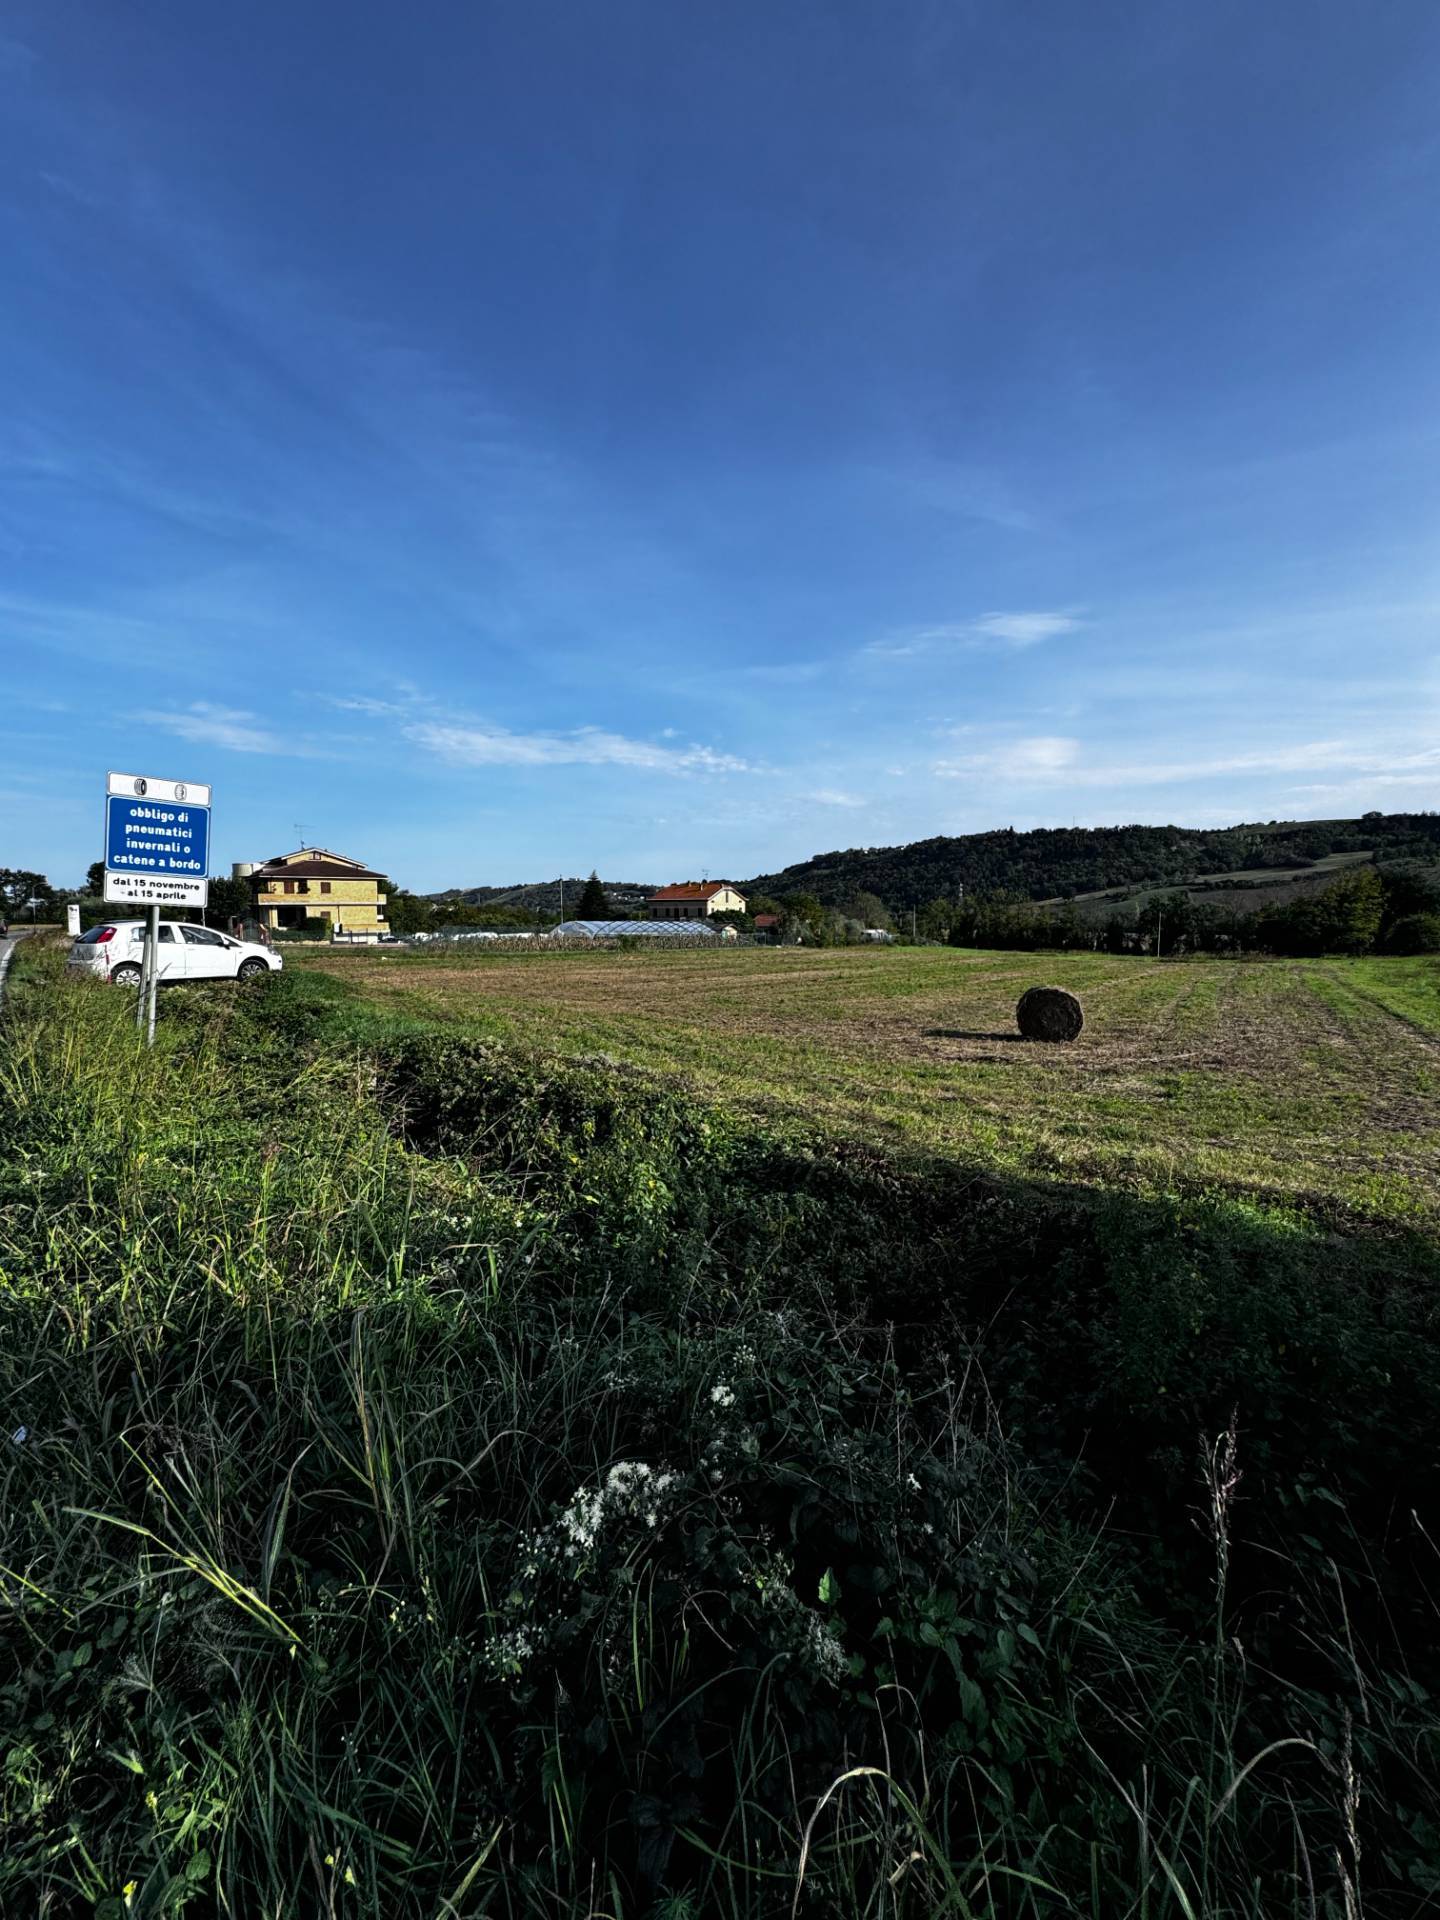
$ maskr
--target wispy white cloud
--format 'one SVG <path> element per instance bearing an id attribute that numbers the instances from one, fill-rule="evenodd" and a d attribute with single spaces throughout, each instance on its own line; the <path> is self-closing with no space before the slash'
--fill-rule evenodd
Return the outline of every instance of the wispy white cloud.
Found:
<path id="1" fill-rule="evenodd" d="M 971 621 L 945 622 L 899 629 L 867 645 L 861 651 L 864 658 L 899 659 L 943 651 L 995 649 L 1024 650 L 1079 630 L 1087 623 L 1075 609 L 1018 611 L 993 611 Z"/>
<path id="2" fill-rule="evenodd" d="M 357 713 L 374 717 L 393 717 L 399 715 L 413 714 L 416 704 L 412 701 L 400 701 L 369 696 L 337 696 L 323 695 L 318 697 L 323 704 L 340 711 Z"/>
<path id="3" fill-rule="evenodd" d="M 755 768 L 741 757 L 695 743 L 683 743 L 675 727 L 662 727 L 652 739 L 633 738 L 598 727 L 516 731 L 435 701 L 410 684 L 396 688 L 397 697 L 366 695 L 320 696 L 324 704 L 341 711 L 398 723 L 398 736 L 455 765 L 481 766 L 605 765 L 672 774 L 754 772 Z"/>
<path id="4" fill-rule="evenodd" d="M 864 796 L 841 790 L 823 788 L 808 792 L 801 797 L 818 805 L 846 808 L 854 808 L 863 807 L 866 803 Z"/>
<path id="5" fill-rule="evenodd" d="M 1371 784 L 1419 784 L 1440 779 L 1440 748 L 1398 753 L 1376 745 L 1338 739 L 1313 741 L 1252 751 L 1136 762 L 1088 759 L 1081 741 L 1060 735 L 1017 739 L 981 753 L 938 760 L 931 771 L 941 779 L 985 779 L 1009 785 L 1074 789 L 1172 785 L 1236 775 L 1279 775 L 1310 771 L 1363 773 Z"/>
<path id="6" fill-rule="evenodd" d="M 1373 771 L 1343 782 L 1325 783 L 1309 783 L 1286 789 L 1289 793 L 1317 798 L 1336 798 L 1371 793 L 1378 790 L 1407 789 L 1428 790 L 1440 798 L 1440 754 L 1429 756 L 1429 764 L 1416 771 Z"/>
<path id="7" fill-rule="evenodd" d="M 136 713 L 132 717 L 135 721 L 169 732 L 190 743 L 216 746 L 230 751 L 255 754 L 311 756 L 314 750 L 302 743 L 285 740 L 256 722 L 255 714 L 202 701 L 176 711 L 151 710 Z"/>
<path id="8" fill-rule="evenodd" d="M 931 457 L 913 451 L 900 462 L 862 467 L 859 474 L 888 502 L 902 496 L 921 507 L 961 520 L 997 527 L 1010 532 L 1033 532 L 1040 523 L 1029 506 L 1022 503 L 1005 475 L 997 470 Z"/>
<path id="9" fill-rule="evenodd" d="M 1077 614 L 1068 610 L 1044 611 L 993 612 L 986 615 L 975 624 L 975 632 L 1014 648 L 1024 649 L 1079 629 L 1084 623 Z"/>
<path id="10" fill-rule="evenodd" d="M 471 765 L 548 766 L 568 764 L 618 766 L 669 774 L 746 772 L 752 770 L 744 759 L 700 745 L 670 746 L 587 727 L 564 732 L 517 733 L 498 726 L 414 719 L 400 729 L 407 739 L 452 763 Z"/>

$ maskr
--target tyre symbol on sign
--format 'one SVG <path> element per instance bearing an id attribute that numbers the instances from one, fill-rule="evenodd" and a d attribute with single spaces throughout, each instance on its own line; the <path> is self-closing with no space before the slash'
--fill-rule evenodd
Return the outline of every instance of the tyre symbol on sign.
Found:
<path id="1" fill-rule="evenodd" d="M 183 783 L 176 783 L 174 790 L 174 797 L 177 802 L 182 802 L 186 800 L 188 792 L 187 786 Z"/>
<path id="2" fill-rule="evenodd" d="M 134 788 L 135 792 L 138 797 L 144 797 L 148 791 L 148 781 L 144 778 L 136 778 L 134 782 Z"/>

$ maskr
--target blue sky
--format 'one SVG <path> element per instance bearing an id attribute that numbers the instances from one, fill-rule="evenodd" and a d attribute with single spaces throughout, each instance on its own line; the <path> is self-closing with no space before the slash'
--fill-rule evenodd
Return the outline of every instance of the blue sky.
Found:
<path id="1" fill-rule="evenodd" d="M 1428 0 L 1195 5 L 1195 0 L 734 4 L 433 0 L 428 4 L 13 0 L 0 27 L 0 605 L 0 858 L 73 883 L 96 855 L 106 768 L 214 783 L 216 865 L 313 840 L 365 858 L 419 889 L 589 871 L 647 880 L 762 871 L 820 850 L 996 826 L 1306 816 L 1440 805 L 1440 11 Z"/>

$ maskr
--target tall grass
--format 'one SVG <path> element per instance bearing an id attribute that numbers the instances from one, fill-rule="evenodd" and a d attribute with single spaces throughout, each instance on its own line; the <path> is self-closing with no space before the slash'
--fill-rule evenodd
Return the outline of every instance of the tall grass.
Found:
<path id="1" fill-rule="evenodd" d="M 0 1587 L 6 1605 L 0 1911 L 380 1915 L 1073 1915 L 1228 1916 L 1418 1913 L 1433 1895 L 1434 1674 L 1354 1616 L 1354 1582 L 1315 1514 L 1354 1532 L 1323 1475 L 1263 1536 L 1275 1572 L 1233 1595 L 1248 1472 L 1246 1426 L 1205 1447 L 1191 1428 L 1174 1509 L 1137 1541 L 1113 1519 L 1123 1495 L 1068 1438 L 1073 1418 L 952 1311 L 895 1326 L 866 1297 L 933 1282 L 960 1242 L 941 1243 L 936 1203 L 874 1156 L 774 1146 L 722 1114 L 606 1078 L 353 1025 L 342 1002 L 288 979 L 252 992 L 184 988 L 167 997 L 154 1053 L 138 1045 L 121 995 L 61 977 L 55 958 L 28 954 L 2 1025 L 0 1210 Z M 963 1242 L 977 1270 L 1054 1262 L 1010 1200 L 974 1199 Z"/>

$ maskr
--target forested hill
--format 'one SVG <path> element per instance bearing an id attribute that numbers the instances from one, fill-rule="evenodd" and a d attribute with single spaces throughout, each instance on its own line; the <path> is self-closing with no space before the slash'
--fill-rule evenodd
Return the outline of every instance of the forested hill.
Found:
<path id="1" fill-rule="evenodd" d="M 479 886 L 447 889 L 425 896 L 438 906 L 459 905 L 490 909 L 513 909 L 531 915 L 557 912 L 565 902 L 573 910 L 585 885 L 584 877 L 573 876 L 566 879 L 498 886 Z M 637 910 L 654 890 L 657 883 L 604 881 L 603 885 L 612 906 Z"/>
<path id="2" fill-rule="evenodd" d="M 1203 875 L 1296 869 L 1333 853 L 1373 851 L 1379 859 L 1440 859 L 1440 812 L 1366 815 L 1361 819 L 1260 823 L 1213 829 L 1135 825 L 1098 828 L 1042 829 L 1019 833 L 1010 828 L 963 836 L 939 836 L 902 846 L 837 850 L 750 880 L 744 891 L 776 896 L 808 892 L 826 905 L 842 906 L 860 892 L 872 893 L 894 910 L 921 906 L 936 898 L 953 899 L 962 885 L 968 892 L 1003 890 L 1035 901 L 1127 886 L 1179 884 Z"/>

